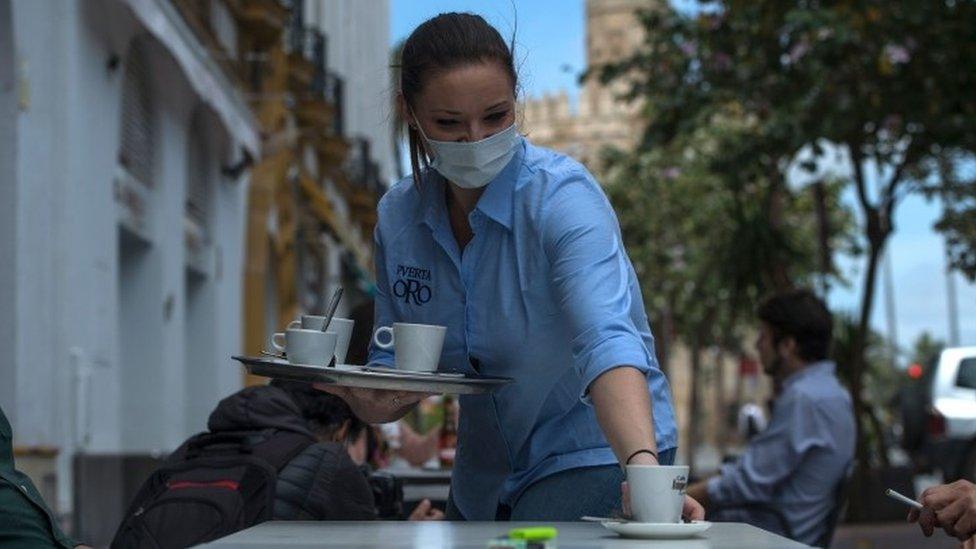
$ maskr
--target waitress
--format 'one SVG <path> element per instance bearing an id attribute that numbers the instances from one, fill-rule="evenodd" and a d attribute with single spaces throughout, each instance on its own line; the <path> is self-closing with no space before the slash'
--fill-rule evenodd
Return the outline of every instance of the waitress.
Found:
<path id="1" fill-rule="evenodd" d="M 457 451 L 446 518 L 454 520 L 578 520 L 581 515 L 605 515 L 621 507 L 622 464 L 672 464 L 676 445 L 676 427 L 668 382 L 656 363 L 652 337 L 636 277 L 622 243 L 616 217 L 599 184 L 583 166 L 567 156 L 533 145 L 515 129 L 517 81 L 512 50 L 482 16 L 447 12 L 417 26 L 403 46 L 398 104 L 408 125 L 412 175 L 393 186 L 381 201 L 375 238 L 376 326 L 405 322 L 448 326 L 439 369 L 513 378 L 515 382 L 490 394 L 462 396 Z M 344 398 L 362 419 L 384 423 L 404 416 L 427 394 L 320 386 Z M 392 352 L 371 347 L 370 364 L 394 366 Z M 701 507 L 689 498 L 684 506 L 687 517 L 702 518 Z"/>

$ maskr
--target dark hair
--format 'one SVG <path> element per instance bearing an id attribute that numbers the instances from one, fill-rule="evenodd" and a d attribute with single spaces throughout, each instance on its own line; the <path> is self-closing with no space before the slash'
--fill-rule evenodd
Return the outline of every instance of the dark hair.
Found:
<path id="1" fill-rule="evenodd" d="M 802 360 L 810 362 L 827 359 L 830 352 L 833 325 L 832 316 L 825 303 L 812 292 L 805 289 L 796 289 L 777 293 L 767 298 L 759 307 L 757 311 L 758 318 L 769 325 L 772 331 L 774 345 L 790 336 L 796 341 L 798 355 Z"/>
<path id="2" fill-rule="evenodd" d="M 317 436 L 323 439 L 331 439 L 347 420 L 350 427 L 346 435 L 349 440 L 355 439 L 368 425 L 357 417 L 345 401 L 334 395 L 315 389 L 308 383 L 277 379 L 273 379 L 269 385 L 283 389 L 295 403 L 307 423 L 310 430 Z"/>
<path id="3" fill-rule="evenodd" d="M 407 105 L 412 108 L 426 81 L 433 73 L 471 64 L 490 62 L 498 62 L 510 77 L 513 95 L 517 95 L 518 84 L 514 61 L 514 33 L 511 45 L 507 45 L 497 30 L 477 14 L 452 12 L 440 14 L 422 23 L 412 32 L 403 45 L 400 57 L 400 90 Z M 425 168 L 429 161 L 421 143 L 421 135 L 415 127 L 408 126 L 409 150 L 414 183 L 420 183 L 421 162 Z"/>

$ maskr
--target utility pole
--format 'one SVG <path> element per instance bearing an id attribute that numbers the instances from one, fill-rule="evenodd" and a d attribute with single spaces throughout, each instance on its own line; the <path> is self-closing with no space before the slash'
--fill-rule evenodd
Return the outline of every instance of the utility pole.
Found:
<path id="1" fill-rule="evenodd" d="M 947 297 L 948 331 L 948 345 L 953 347 L 961 345 L 960 344 L 957 292 L 955 281 L 955 275 L 950 265 L 948 247 L 946 245 L 945 263 L 946 261 L 945 272 L 946 277 Z"/>
<path id="2" fill-rule="evenodd" d="M 895 307 L 892 260 L 891 250 L 890 245 L 885 252 L 884 261 L 885 302 L 886 316 L 888 332 L 888 340 L 889 358 L 892 369 L 897 367 L 898 346 L 897 331 L 897 317 Z"/>

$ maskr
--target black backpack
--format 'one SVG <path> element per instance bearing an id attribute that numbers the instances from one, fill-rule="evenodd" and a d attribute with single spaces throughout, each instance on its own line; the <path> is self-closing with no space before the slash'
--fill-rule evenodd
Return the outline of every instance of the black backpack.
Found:
<path id="1" fill-rule="evenodd" d="M 159 549 L 182 548 L 214 540 L 270 519 L 273 515 L 276 482 L 278 471 L 315 441 L 309 435 L 287 431 L 268 430 L 264 431 L 205 433 L 194 436 L 170 457 L 165 466 L 155 471 L 142 486 L 130 505 L 111 545 L 112 549 Z"/>

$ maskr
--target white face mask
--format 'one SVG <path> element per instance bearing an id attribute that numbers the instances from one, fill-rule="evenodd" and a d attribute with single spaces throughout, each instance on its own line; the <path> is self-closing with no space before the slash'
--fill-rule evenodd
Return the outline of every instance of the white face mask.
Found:
<path id="1" fill-rule="evenodd" d="M 457 142 L 437 141 L 427 138 L 418 122 L 417 128 L 426 141 L 433 155 L 430 165 L 447 179 L 463 189 L 474 189 L 484 187 L 505 167 L 514 155 L 519 136 L 514 123 L 506 129 L 489 137 L 476 142 Z"/>

